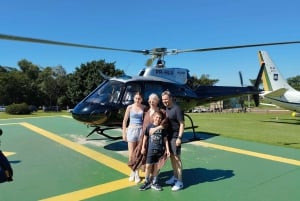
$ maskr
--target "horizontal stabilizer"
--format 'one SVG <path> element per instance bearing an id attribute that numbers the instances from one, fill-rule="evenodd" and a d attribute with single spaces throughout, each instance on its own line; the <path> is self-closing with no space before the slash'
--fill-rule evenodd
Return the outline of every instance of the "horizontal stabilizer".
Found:
<path id="1" fill-rule="evenodd" d="M 284 93 L 289 89 L 284 88 L 280 88 L 280 89 L 273 91 L 264 95 L 265 97 L 276 98 L 284 95 Z"/>

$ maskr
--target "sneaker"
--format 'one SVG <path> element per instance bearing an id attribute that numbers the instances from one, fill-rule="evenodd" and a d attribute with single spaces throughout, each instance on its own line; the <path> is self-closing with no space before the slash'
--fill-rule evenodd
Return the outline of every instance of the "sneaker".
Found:
<path id="1" fill-rule="evenodd" d="M 137 175 L 137 171 L 134 176 L 134 179 L 135 183 L 139 183 L 141 180 L 138 174 Z"/>
<path id="2" fill-rule="evenodd" d="M 151 187 L 151 183 L 150 182 L 145 182 L 141 187 L 140 185 L 139 190 L 142 191 L 149 189 Z"/>
<path id="3" fill-rule="evenodd" d="M 151 188 L 155 190 L 160 191 L 162 190 L 162 187 L 157 183 L 155 183 L 151 185 Z"/>
<path id="4" fill-rule="evenodd" d="M 176 181 L 175 185 L 173 186 L 171 190 L 173 191 L 177 191 L 183 188 L 183 183 L 180 181 Z"/>
<path id="5" fill-rule="evenodd" d="M 135 172 L 134 174 L 133 170 L 130 174 L 128 181 L 129 180 L 130 181 L 134 181 Z"/>
<path id="6" fill-rule="evenodd" d="M 176 180 L 176 179 L 173 175 L 170 179 L 165 182 L 165 184 L 171 185 L 175 184 Z"/>
<path id="7" fill-rule="evenodd" d="M 132 171 L 130 175 L 129 180 L 131 182 L 135 180 L 135 172 Z"/>

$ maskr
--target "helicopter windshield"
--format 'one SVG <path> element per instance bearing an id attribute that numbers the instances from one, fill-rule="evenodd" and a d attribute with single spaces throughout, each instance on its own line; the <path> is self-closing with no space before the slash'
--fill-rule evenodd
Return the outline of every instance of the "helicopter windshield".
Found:
<path id="1" fill-rule="evenodd" d="M 99 86 L 91 95 L 86 101 L 86 102 L 102 104 L 111 103 L 117 103 L 118 100 L 120 96 L 121 89 L 123 88 L 124 84 L 124 83 L 116 81 L 111 80 L 109 81 L 108 81 L 102 85 Z"/>
<path id="2" fill-rule="evenodd" d="M 128 83 L 126 89 L 123 98 L 122 102 L 124 105 L 128 105 L 133 103 L 134 101 L 134 96 L 137 92 L 141 92 L 141 84 L 135 83 Z"/>

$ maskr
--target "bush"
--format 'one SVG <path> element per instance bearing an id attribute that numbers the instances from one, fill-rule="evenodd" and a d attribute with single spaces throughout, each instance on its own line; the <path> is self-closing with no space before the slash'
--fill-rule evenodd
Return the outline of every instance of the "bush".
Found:
<path id="1" fill-rule="evenodd" d="M 6 109 L 6 113 L 11 114 L 30 114 L 31 112 L 30 108 L 29 107 L 26 103 L 22 103 L 20 104 L 12 104 L 7 106 Z"/>

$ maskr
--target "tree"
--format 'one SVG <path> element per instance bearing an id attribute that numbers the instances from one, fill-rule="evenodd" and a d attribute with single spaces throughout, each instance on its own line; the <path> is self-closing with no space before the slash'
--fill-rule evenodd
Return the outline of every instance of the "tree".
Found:
<path id="1" fill-rule="evenodd" d="M 188 85 L 193 89 L 197 88 L 197 86 L 212 86 L 216 84 L 219 80 L 217 79 L 209 79 L 209 75 L 207 74 L 202 74 L 200 78 L 196 78 L 198 77 L 194 75 L 192 76 L 191 77 L 188 82 Z"/>
<path id="2" fill-rule="evenodd" d="M 68 85 L 68 77 L 65 69 L 61 66 L 59 66 L 52 68 L 54 78 L 55 76 L 55 81 L 56 99 L 56 104 L 59 105 L 68 105 L 68 99 L 66 94 Z"/>
<path id="3" fill-rule="evenodd" d="M 124 72 L 115 68 L 115 63 L 107 63 L 103 60 L 89 62 L 85 64 L 81 64 L 80 68 L 76 66 L 76 72 L 71 74 L 66 74 L 65 70 L 62 66 L 48 67 L 43 68 L 38 66 L 24 59 L 18 62 L 20 70 L 13 68 L 4 66 L 0 66 L 0 105 L 9 105 L 13 103 L 26 103 L 29 105 L 34 105 L 38 106 L 45 105 L 50 106 L 54 105 L 67 106 L 65 105 L 73 106 L 83 99 L 102 82 L 104 78 L 101 76 L 101 72 L 107 76 L 111 77 L 123 75 Z"/>
<path id="4" fill-rule="evenodd" d="M 300 75 L 293 77 L 287 79 L 287 81 L 294 89 L 299 90 L 300 90 Z"/>
<path id="5" fill-rule="evenodd" d="M 26 60 L 21 60 L 19 64 L 22 71 L 15 68 L 9 67 L 2 67 L 1 65 L 0 72 L 0 90 L 1 98 L 0 103 L 3 104 L 21 103 L 25 102 L 29 104 L 33 104 L 38 99 L 37 95 L 38 93 L 36 79 L 39 72 L 39 68 Z"/>
<path id="6" fill-rule="evenodd" d="M 38 77 L 40 70 L 40 69 L 36 64 L 35 66 L 32 62 L 25 60 L 27 59 L 23 59 L 18 62 L 18 65 L 23 73 L 25 73 L 30 80 L 36 80 Z"/>
<path id="7" fill-rule="evenodd" d="M 40 67 L 25 59 L 23 59 L 18 62 L 18 65 L 24 75 L 28 81 L 26 88 L 27 93 L 25 94 L 24 101 L 25 102 L 29 105 L 40 105 L 43 97 L 38 87 L 39 83 L 38 76 L 39 78 L 39 74 L 41 71 Z"/>
<path id="8" fill-rule="evenodd" d="M 68 84 L 67 75 L 65 69 L 61 66 L 57 66 L 55 67 L 47 67 L 42 71 L 40 72 L 39 77 L 39 88 L 40 90 L 48 100 L 43 103 L 44 104 L 49 106 L 56 105 L 61 105 L 65 103 L 61 100 L 66 100 L 67 82 Z"/>
<path id="9" fill-rule="evenodd" d="M 28 79 L 25 74 L 24 74 L 19 71 L 11 71 L 9 72 L 1 73 L 0 76 L 0 92 L 1 96 L 0 99 L 0 103 L 6 105 L 13 103 L 21 103 L 26 101 L 27 95 L 29 92 L 27 87 L 30 83 Z"/>
<path id="10" fill-rule="evenodd" d="M 69 75 L 69 85 L 67 91 L 67 95 L 70 100 L 72 106 L 76 104 L 80 101 L 96 88 L 99 84 L 103 82 L 104 79 L 101 73 L 105 74 L 105 75 L 110 77 L 123 75 L 125 73 L 121 70 L 115 69 L 115 63 L 106 63 L 105 60 L 98 60 L 100 61 L 95 61 L 89 62 L 85 64 L 81 64 L 80 68 L 76 67 L 76 69 L 75 73 Z"/>

